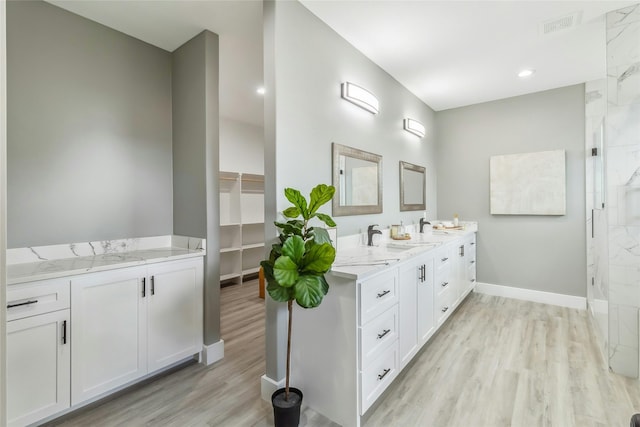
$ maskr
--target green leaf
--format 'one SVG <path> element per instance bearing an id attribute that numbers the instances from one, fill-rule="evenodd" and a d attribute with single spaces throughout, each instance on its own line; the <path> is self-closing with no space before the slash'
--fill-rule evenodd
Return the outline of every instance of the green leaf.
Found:
<path id="1" fill-rule="evenodd" d="M 324 184 L 320 184 L 313 188 L 310 195 L 309 214 L 315 213 L 318 209 L 320 207 L 332 199 L 335 192 L 335 187 Z"/>
<path id="2" fill-rule="evenodd" d="M 278 284 L 283 287 L 290 287 L 294 285 L 298 279 L 298 267 L 296 263 L 287 256 L 283 255 L 276 259 L 274 266 L 274 277 Z"/>
<path id="3" fill-rule="evenodd" d="M 307 272 L 311 272 L 319 274 L 324 274 L 329 270 L 335 258 L 335 250 L 331 244 L 327 243 L 320 244 L 314 244 L 305 255 L 303 259 L 303 271 Z"/>
<path id="4" fill-rule="evenodd" d="M 316 213 L 315 216 L 316 216 L 328 226 L 330 227 L 334 227 L 337 225 L 336 224 L 332 218 L 331 216 L 321 213 Z"/>
<path id="5" fill-rule="evenodd" d="M 296 302 L 301 306 L 305 308 L 310 308 L 317 307 L 322 301 L 323 297 L 326 293 L 325 288 L 320 278 L 322 276 L 310 275 L 302 275 L 299 279 L 294 288 Z"/>
<path id="6" fill-rule="evenodd" d="M 291 294 L 292 288 L 285 288 L 280 286 L 275 282 L 269 281 L 267 285 L 267 291 L 272 298 L 277 301 L 282 302 L 287 302 L 295 296 Z"/>
<path id="7" fill-rule="evenodd" d="M 285 188 L 284 192 L 286 197 L 294 206 L 299 209 L 300 213 L 306 220 L 308 215 L 307 208 L 307 202 L 304 196 L 297 190 L 290 188 Z"/>
<path id="8" fill-rule="evenodd" d="M 286 217 L 291 218 L 297 218 L 301 213 L 299 208 L 297 207 L 289 207 L 283 211 L 283 215 Z"/>
<path id="9" fill-rule="evenodd" d="M 305 252 L 305 244 L 304 240 L 299 236 L 295 235 L 288 238 L 284 243 L 282 249 L 282 254 L 290 258 L 296 265 L 296 269 L 300 263 Z"/>
<path id="10" fill-rule="evenodd" d="M 329 289 L 329 285 L 324 276 L 325 275 L 318 276 L 320 279 L 323 293 L 326 295 L 328 293 Z"/>
<path id="11" fill-rule="evenodd" d="M 274 222 L 275 225 L 282 230 L 281 232 L 288 235 L 296 234 L 297 235 L 301 235 L 302 233 L 302 226 L 298 226 L 297 224 L 291 224 L 289 223 L 293 221 L 289 221 L 288 223 L 284 223 Z"/>
<path id="12" fill-rule="evenodd" d="M 328 232 L 326 229 L 318 227 L 314 227 L 313 230 L 313 236 L 314 242 L 318 244 L 327 243 L 331 243 L 331 240 Z"/>

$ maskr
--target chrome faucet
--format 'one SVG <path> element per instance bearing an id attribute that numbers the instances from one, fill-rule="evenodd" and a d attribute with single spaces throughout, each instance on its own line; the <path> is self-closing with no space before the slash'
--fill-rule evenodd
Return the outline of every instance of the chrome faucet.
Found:
<path id="1" fill-rule="evenodd" d="M 421 233 L 425 232 L 423 230 L 423 228 L 425 224 L 429 224 L 431 223 L 427 221 L 423 218 L 420 218 L 419 223 L 420 229 L 419 227 L 419 232 Z"/>
<path id="2" fill-rule="evenodd" d="M 378 225 L 376 224 L 372 225 L 369 225 L 367 230 L 368 236 L 368 241 L 367 245 L 369 246 L 373 246 L 373 236 L 376 234 L 381 234 L 383 233 L 379 230 L 374 229 L 375 225 L 376 227 Z"/>

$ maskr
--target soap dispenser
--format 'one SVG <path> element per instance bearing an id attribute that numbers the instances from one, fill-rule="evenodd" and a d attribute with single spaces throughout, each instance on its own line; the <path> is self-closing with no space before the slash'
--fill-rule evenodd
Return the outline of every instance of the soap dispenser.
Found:
<path id="1" fill-rule="evenodd" d="M 459 220 L 458 215 L 456 212 L 453 217 L 453 225 L 454 227 L 458 227 L 459 223 Z"/>

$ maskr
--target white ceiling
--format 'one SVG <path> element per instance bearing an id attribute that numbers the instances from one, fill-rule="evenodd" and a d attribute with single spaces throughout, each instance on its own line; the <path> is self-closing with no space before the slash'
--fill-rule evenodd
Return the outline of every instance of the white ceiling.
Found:
<path id="1" fill-rule="evenodd" d="M 491 1 L 365 0 L 361 1 L 301 0 L 306 7 L 436 111 L 580 83 L 605 76 L 605 13 L 638 2 L 634 1 Z M 171 52 L 205 28 L 220 35 L 220 115 L 259 125 L 263 122 L 262 99 L 255 91 L 262 81 L 262 2 L 231 0 L 127 0 L 123 1 L 95 0 L 48 0 L 53 4 L 103 24 Z M 549 35 L 540 35 L 540 23 L 582 11 L 581 23 L 574 28 Z M 515 75 L 527 66 L 537 71 L 532 78 L 520 79 Z"/>

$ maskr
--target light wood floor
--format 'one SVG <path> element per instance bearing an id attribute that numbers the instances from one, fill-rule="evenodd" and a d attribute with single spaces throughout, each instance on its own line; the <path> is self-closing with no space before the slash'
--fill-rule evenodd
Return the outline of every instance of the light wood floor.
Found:
<path id="1" fill-rule="evenodd" d="M 386 392 L 377 407 L 369 413 L 364 426 L 425 426 L 529 427 L 534 426 L 628 426 L 631 413 L 640 412 L 640 382 L 609 373 L 593 339 L 586 312 L 477 294 L 473 293 Z M 269 426 L 273 424 L 271 404 L 260 399 L 260 377 L 264 372 L 264 302 L 257 297 L 257 281 L 221 289 L 222 336 L 225 341 L 225 359 L 209 367 L 193 364 L 139 387 L 129 390 L 98 406 L 77 412 L 50 424 L 64 426 Z M 301 426 L 335 426 L 331 421 L 307 409 L 302 415 Z"/>

